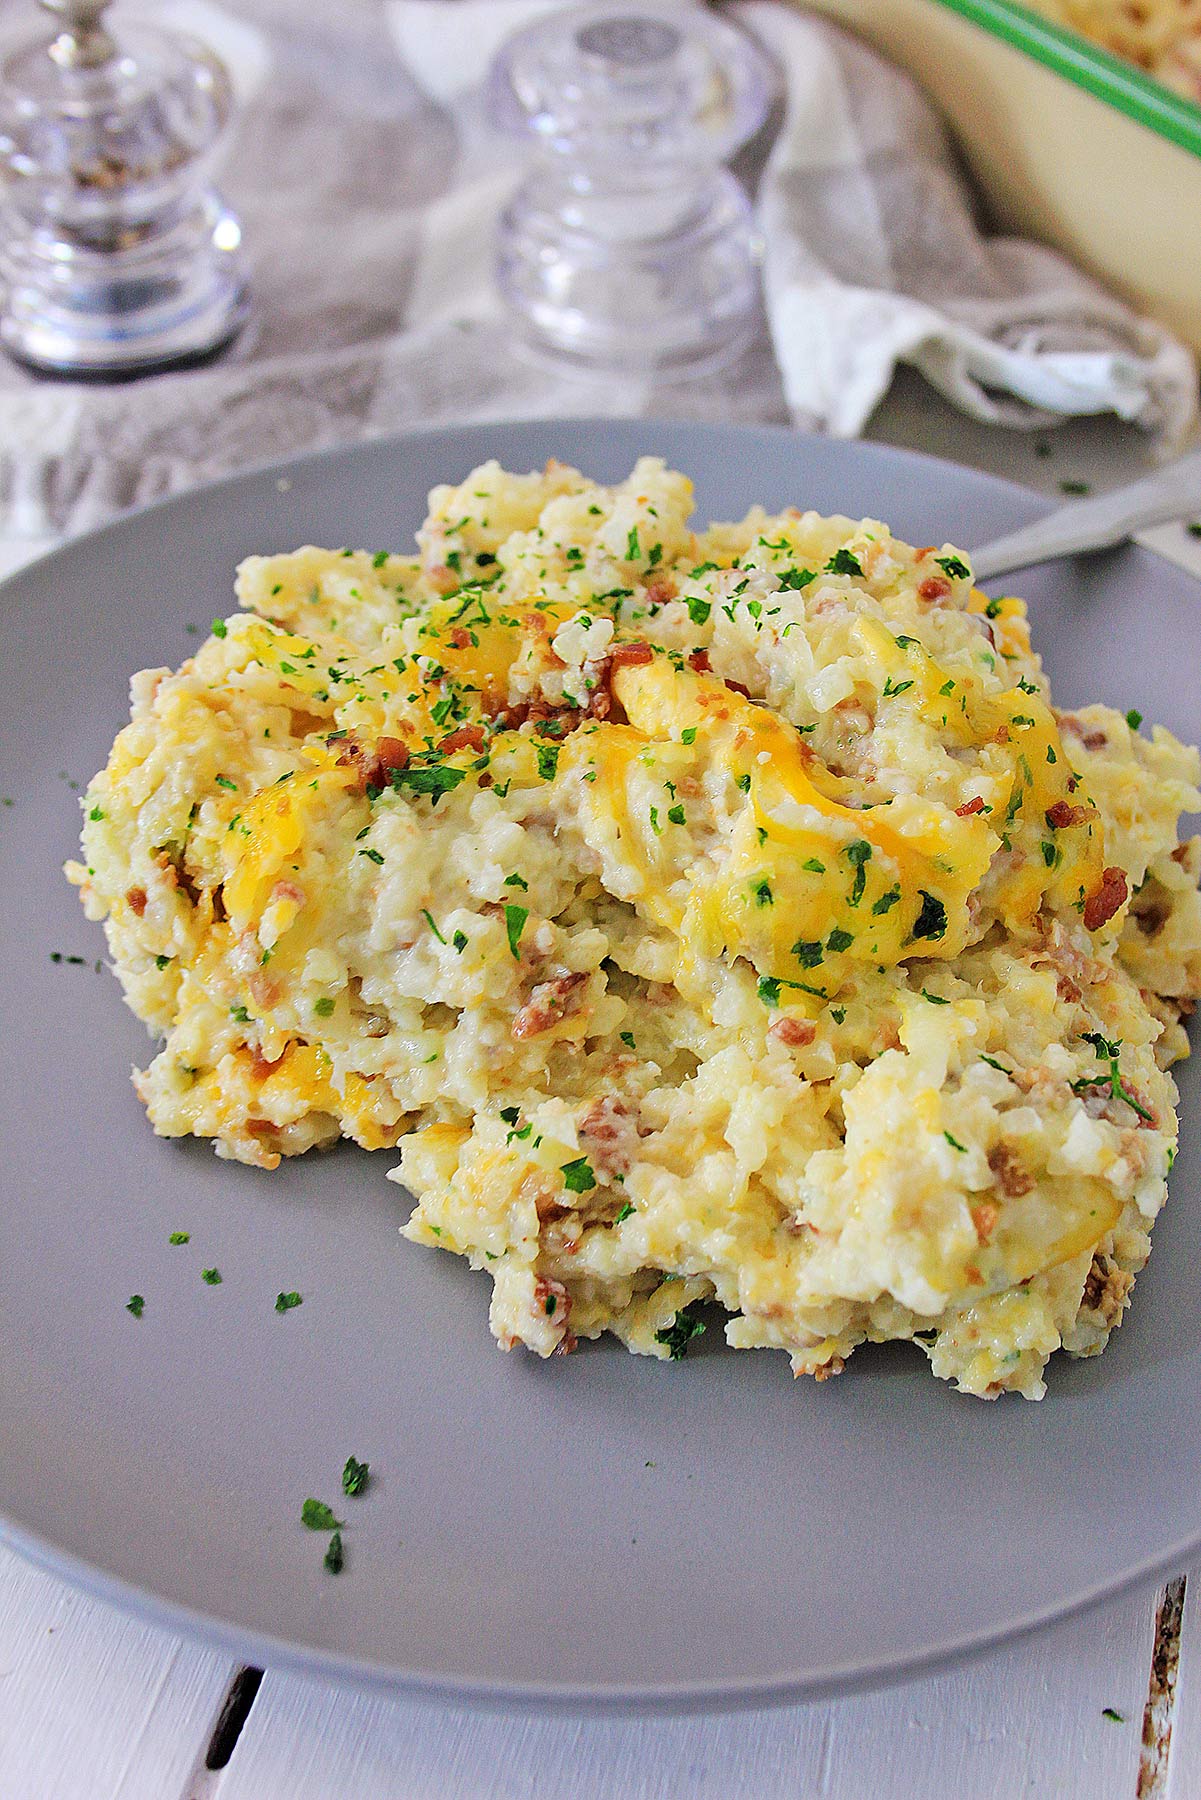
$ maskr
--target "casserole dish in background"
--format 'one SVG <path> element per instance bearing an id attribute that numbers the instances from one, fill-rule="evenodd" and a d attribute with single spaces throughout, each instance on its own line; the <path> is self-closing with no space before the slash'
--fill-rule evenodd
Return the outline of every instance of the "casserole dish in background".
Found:
<path id="1" fill-rule="evenodd" d="M 1052 244 L 1138 308 L 1155 315 L 1201 352 L 1201 108 L 1087 40 L 1007 0 L 800 0 L 807 8 L 829 15 L 857 32 L 913 73 L 940 108 L 1000 224 Z"/>

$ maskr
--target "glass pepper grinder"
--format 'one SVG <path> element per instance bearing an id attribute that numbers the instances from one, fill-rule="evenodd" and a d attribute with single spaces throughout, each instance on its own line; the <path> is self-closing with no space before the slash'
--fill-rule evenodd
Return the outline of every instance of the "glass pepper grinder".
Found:
<path id="1" fill-rule="evenodd" d="M 526 341 L 537 350 L 581 367 L 637 374 L 701 373 L 737 356 L 756 330 L 760 301 L 749 201 L 723 162 L 763 124 L 774 91 L 773 67 L 747 36 L 700 7 L 654 4 L 594 5 L 555 14 L 516 35 L 503 49 L 491 72 L 492 115 L 502 127 L 534 140 L 533 167 L 500 221 L 497 264 L 498 286 Z"/>
<path id="2" fill-rule="evenodd" d="M 232 91 L 226 69 L 209 50 L 189 38 L 132 22 L 114 39 L 103 22 L 109 0 L 38 0 L 59 26 L 56 36 L 19 45 L 0 64 L 0 170 L 6 214 L 1 264 L 6 290 L 0 322 L 0 341 L 13 357 L 39 371 L 75 376 L 119 377 L 195 361 L 226 345 L 246 320 L 248 296 L 239 258 L 240 225 L 209 184 L 215 151 L 232 109 Z"/>

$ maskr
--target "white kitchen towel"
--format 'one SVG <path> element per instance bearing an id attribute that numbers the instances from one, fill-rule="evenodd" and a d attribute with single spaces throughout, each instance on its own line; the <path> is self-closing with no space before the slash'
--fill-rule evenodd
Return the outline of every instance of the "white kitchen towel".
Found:
<path id="1" fill-rule="evenodd" d="M 570 413 L 644 413 L 780 422 L 854 436 L 888 386 L 898 360 L 910 361 L 966 411 L 1010 425 L 1039 425 L 1070 413 L 1114 411 L 1173 445 L 1192 422 L 1198 384 L 1192 358 L 1159 327 L 1138 319 L 1045 249 L 981 235 L 942 127 L 912 82 L 854 39 L 778 0 L 751 0 L 728 8 L 777 58 L 784 104 L 738 168 L 756 195 L 764 239 L 767 318 L 759 339 L 734 368 L 696 382 L 644 382 L 548 371 L 517 356 L 491 282 L 492 245 L 498 211 L 521 172 L 524 153 L 489 126 L 481 92 L 489 61 L 508 34 L 563 0 L 329 0 L 319 9 L 287 1 L 124 0 L 113 8 L 113 27 L 138 13 L 195 29 L 228 58 L 242 103 L 220 180 L 243 221 L 256 309 L 249 329 L 218 364 L 107 388 L 39 380 L 0 360 L 0 529 L 30 535 L 80 529 L 120 509 L 240 467 L 425 422 Z"/>

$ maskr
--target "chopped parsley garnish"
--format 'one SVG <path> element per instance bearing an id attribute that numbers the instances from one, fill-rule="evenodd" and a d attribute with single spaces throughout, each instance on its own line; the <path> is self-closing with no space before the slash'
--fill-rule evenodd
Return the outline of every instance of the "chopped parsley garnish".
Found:
<path id="1" fill-rule="evenodd" d="M 627 1046 L 632 1051 L 636 1050 L 636 1043 L 633 1033 L 629 1031 L 621 1031 L 619 1035 L 621 1042 Z"/>
<path id="2" fill-rule="evenodd" d="M 237 791 L 236 783 L 231 779 L 223 775 L 218 775 L 214 778 L 217 785 L 229 791 L 233 792 Z"/>
<path id="3" fill-rule="evenodd" d="M 125 1304 L 126 1310 L 132 1314 L 137 1320 L 142 1318 L 145 1307 L 145 1297 L 135 1292 Z"/>
<path id="4" fill-rule="evenodd" d="M 705 1332 L 705 1326 L 689 1306 L 678 1312 L 671 1325 L 654 1333 L 654 1340 L 668 1349 L 670 1360 L 677 1361 L 683 1359 L 692 1340 Z"/>
<path id="5" fill-rule="evenodd" d="M 940 940 L 945 934 L 947 926 L 946 910 L 943 902 L 923 889 L 919 889 L 922 905 L 912 931 L 912 939 Z"/>
<path id="6" fill-rule="evenodd" d="M 1041 851 L 1045 865 L 1049 868 L 1053 868 L 1059 859 L 1060 854 L 1054 843 L 1044 840 L 1040 844 Z"/>
<path id="7" fill-rule="evenodd" d="M 752 893 L 757 905 L 762 907 L 774 904 L 774 900 L 769 881 L 765 877 L 752 886 Z"/>
<path id="8" fill-rule="evenodd" d="M 212 624 L 212 635 L 219 639 L 225 639 L 228 634 L 228 628 L 226 622 L 218 617 L 214 617 Z"/>
<path id="9" fill-rule="evenodd" d="M 1065 479 L 1060 482 L 1060 489 L 1067 496 L 1079 496 L 1086 495 L 1091 492 L 1091 486 L 1089 482 L 1077 479 Z"/>
<path id="10" fill-rule="evenodd" d="M 104 819 L 106 815 L 103 810 L 99 805 L 95 805 L 89 811 L 88 816 L 91 821 L 99 821 Z"/>
<path id="11" fill-rule="evenodd" d="M 230 1015 L 236 1022 L 245 1024 L 250 1022 L 250 1016 L 247 1009 L 244 1005 L 236 1005 L 230 1007 Z"/>
<path id="12" fill-rule="evenodd" d="M 342 1571 L 344 1564 L 344 1556 L 341 1532 L 335 1529 L 332 1533 L 323 1560 L 323 1564 L 326 1570 L 332 1574 L 337 1574 Z"/>
<path id="13" fill-rule="evenodd" d="M 431 913 L 428 909 L 422 909 L 422 915 L 425 919 L 431 931 L 438 941 L 445 946 L 447 941 L 439 929 Z"/>
<path id="14" fill-rule="evenodd" d="M 580 1194 L 587 1193 L 597 1185 L 594 1173 L 587 1159 L 582 1157 L 573 1160 L 561 1166 L 560 1171 L 564 1179 L 564 1185 L 568 1191 Z"/>
<path id="15" fill-rule="evenodd" d="M 1119 1066 L 1121 1040 L 1110 1041 L 1098 1032 L 1082 1033 L 1083 1040 L 1092 1046 L 1100 1063 L 1107 1065 L 1108 1073 L 1071 1082 L 1073 1091 L 1079 1092 L 1108 1085 L 1111 1097 L 1124 1101 L 1143 1120 L 1154 1124 L 1154 1116 L 1123 1086 Z"/>
<path id="16" fill-rule="evenodd" d="M 1127 724 L 1131 731 L 1137 731 L 1143 722 L 1143 716 L 1141 712 L 1136 709 L 1130 709 L 1125 715 Z"/>
<path id="17" fill-rule="evenodd" d="M 890 677 L 887 677 L 882 692 L 882 697 L 890 697 L 897 696 L 912 688 L 914 684 L 913 680 L 907 680 L 894 684 Z"/>
<path id="18" fill-rule="evenodd" d="M 303 1302 L 303 1296 L 297 1291 L 278 1292 L 274 1304 L 274 1310 L 279 1314 L 284 1314 L 300 1306 Z"/>
<path id="19" fill-rule="evenodd" d="M 201 1275 L 202 1280 L 208 1285 L 220 1285 L 223 1279 L 219 1270 L 217 1267 L 202 1268 Z"/>
<path id="20" fill-rule="evenodd" d="M 518 888 L 524 891 L 528 891 L 528 884 L 519 873 L 511 873 L 504 881 L 504 886 Z"/>
<path id="21" fill-rule="evenodd" d="M 853 934 L 836 926 L 829 934 L 825 944 L 832 953 L 840 953 L 850 947 L 854 940 Z"/>
<path id="22" fill-rule="evenodd" d="M 785 591 L 798 591 L 816 579 L 816 573 L 808 568 L 798 569 L 794 567 L 781 572 L 779 576 L 780 590 Z"/>
<path id="23" fill-rule="evenodd" d="M 309 1497 L 302 1504 L 301 1521 L 304 1526 L 313 1531 L 336 1531 L 345 1523 L 337 1519 L 331 1507 L 322 1501 Z"/>
<path id="24" fill-rule="evenodd" d="M 1003 1064 L 993 1057 L 984 1053 L 980 1053 L 980 1059 L 999 1071 L 1010 1076 L 1012 1072 L 1005 1068 Z"/>
<path id="25" fill-rule="evenodd" d="M 528 909 L 517 905 L 505 904 L 505 917 L 507 937 L 510 950 L 514 958 L 520 959 L 519 943 L 528 915 Z"/>
<path id="26" fill-rule="evenodd" d="M 779 1004 L 781 983 L 779 979 L 768 976 L 763 976 L 758 979 L 757 989 L 760 1000 L 770 1008 L 777 1008 Z"/>
<path id="27" fill-rule="evenodd" d="M 885 914 L 900 901 L 901 893 L 899 883 L 879 897 L 872 906 L 871 911 L 873 916 L 880 916 Z"/>
<path id="28" fill-rule="evenodd" d="M 953 1136 L 949 1131 L 944 1130 L 943 1135 L 952 1148 L 961 1153 L 967 1153 L 967 1147 Z"/>
<path id="29" fill-rule="evenodd" d="M 347 1459 L 342 1475 L 342 1486 L 345 1494 L 352 1497 L 360 1495 L 367 1486 L 369 1479 L 369 1463 L 360 1461 L 352 1455 Z"/>
<path id="30" fill-rule="evenodd" d="M 864 894 L 866 877 L 865 866 L 872 856 L 872 846 L 865 840 L 857 840 L 847 846 L 845 853 L 855 868 L 855 875 L 849 899 L 850 906 L 857 906 Z"/>
<path id="31" fill-rule="evenodd" d="M 174 1231 L 169 1234 L 168 1243 L 174 1246 L 186 1245 L 190 1240 L 190 1233 L 186 1231 Z"/>
<path id="32" fill-rule="evenodd" d="M 945 1006 L 951 1004 L 948 998 L 931 993 L 923 987 L 920 991 L 923 998 L 933 1005 Z"/>
<path id="33" fill-rule="evenodd" d="M 804 968 L 815 968 L 823 961 L 823 946 L 820 941 L 804 940 L 798 940 L 792 947 L 792 953 L 798 960 Z"/>
<path id="34" fill-rule="evenodd" d="M 661 835 L 662 829 L 659 819 L 658 809 L 654 806 L 649 806 L 649 818 L 652 829 L 656 836 Z"/>
<path id="35" fill-rule="evenodd" d="M 453 935 L 452 944 L 457 953 L 461 955 L 468 945 L 468 939 L 465 933 L 458 929 Z"/>
<path id="36" fill-rule="evenodd" d="M 556 777 L 560 747 L 556 744 L 539 744 L 536 749 L 538 773 L 543 780 L 550 781 Z"/>
<path id="37" fill-rule="evenodd" d="M 688 597 L 686 602 L 690 619 L 694 624 L 703 625 L 709 618 L 712 608 L 711 602 L 697 597 Z"/>
<path id="38" fill-rule="evenodd" d="M 826 564 L 826 572 L 862 578 L 865 573 L 858 558 L 849 550 L 844 547 L 837 550 Z"/>
<path id="39" fill-rule="evenodd" d="M 615 1217 L 614 1223 L 621 1223 L 634 1214 L 635 1210 L 634 1206 L 628 1201 L 623 1204 L 623 1206 Z"/>
<path id="40" fill-rule="evenodd" d="M 84 966 L 86 959 L 78 955 L 59 952 L 50 952 L 50 961 L 55 964 L 64 964 L 76 966 Z"/>
<path id="41" fill-rule="evenodd" d="M 377 865 L 382 866 L 384 862 L 384 857 L 380 852 L 372 847 L 365 846 L 359 850 L 358 854 L 366 857 Z"/>
<path id="42" fill-rule="evenodd" d="M 335 1000 L 329 996 L 322 996 L 315 1001 L 313 1009 L 316 1016 L 324 1018 L 331 1016 L 335 1008 Z"/>
<path id="43" fill-rule="evenodd" d="M 1125 1717 L 1113 1707 L 1107 1705 L 1102 1711 L 1102 1716 L 1112 1722 L 1121 1723 L 1125 1723 Z"/>
<path id="44" fill-rule="evenodd" d="M 668 818 L 671 823 L 681 826 L 685 824 L 685 813 L 682 805 L 677 804 L 668 809 Z"/>
<path id="45" fill-rule="evenodd" d="M 934 558 L 937 565 L 942 568 L 945 574 L 952 579 L 971 579 L 971 568 L 957 556 L 948 556 Z"/>
<path id="46" fill-rule="evenodd" d="M 443 795 L 455 789 L 465 778 L 467 770 L 443 764 L 427 765 L 410 765 L 406 769 L 389 771 L 389 779 L 393 787 L 398 790 L 403 786 L 407 786 L 416 794 L 428 794 L 434 806 Z"/>
<path id="47" fill-rule="evenodd" d="M 991 620 L 995 619 L 1000 615 L 1002 608 L 1002 600 L 997 598 L 991 598 L 986 601 L 985 611 L 986 617 Z"/>
<path id="48" fill-rule="evenodd" d="M 816 858 L 808 858 L 801 866 L 803 870 L 814 873 L 823 874 L 826 872 L 826 865 Z"/>
<path id="49" fill-rule="evenodd" d="M 639 559 L 641 554 L 638 531 L 636 526 L 631 528 L 628 534 L 626 550 L 626 560 L 631 561 Z"/>
<path id="50" fill-rule="evenodd" d="M 680 743 L 687 745 L 691 745 L 695 742 L 697 734 L 697 727 L 693 726 L 682 729 Z"/>
<path id="51" fill-rule="evenodd" d="M 164 954 L 156 954 L 155 961 L 156 968 L 160 971 L 164 970 L 173 960 L 171 956 Z"/>

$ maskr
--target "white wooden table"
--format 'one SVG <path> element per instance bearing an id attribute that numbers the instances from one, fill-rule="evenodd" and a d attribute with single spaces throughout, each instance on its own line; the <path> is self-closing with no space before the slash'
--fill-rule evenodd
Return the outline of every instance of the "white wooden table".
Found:
<path id="1" fill-rule="evenodd" d="M 128 1618 L 0 1549 L 0 1800 L 449 1800 L 922 1800 L 1196 1800 L 1201 1794 L 1201 1565 L 942 1675 L 867 1696 L 757 1713 L 640 1722 L 481 1713 L 350 1691 L 269 1669 L 257 1687 L 230 1657 Z M 986 467 L 1055 494 L 1064 479 L 1109 486 L 1146 467 L 1147 449 L 1137 434 L 1103 420 L 1074 425 L 1038 442 L 977 427 L 942 406 L 916 378 L 901 380 L 873 425 L 872 435 Z M 1147 540 L 1201 575 L 1201 540 L 1168 526 Z M 43 545 L 0 543 L 0 568 L 11 568 Z M 243 1720 L 221 1723 L 231 1692 L 253 1701 Z"/>

